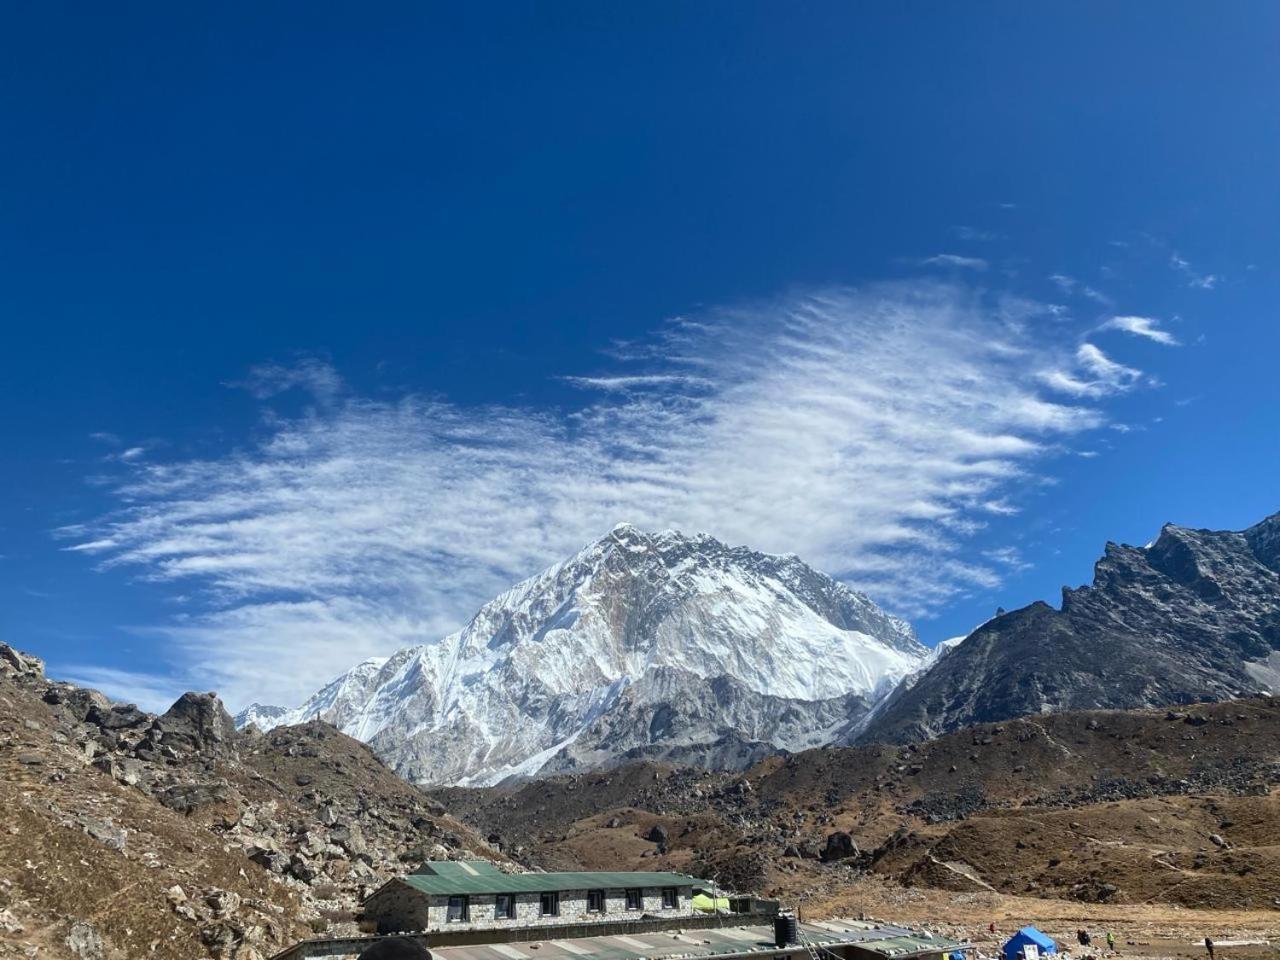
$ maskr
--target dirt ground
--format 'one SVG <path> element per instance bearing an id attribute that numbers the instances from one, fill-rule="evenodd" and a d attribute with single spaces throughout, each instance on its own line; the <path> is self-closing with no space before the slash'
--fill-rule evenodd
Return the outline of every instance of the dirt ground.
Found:
<path id="1" fill-rule="evenodd" d="M 1057 940 L 1059 948 L 1075 959 L 1138 956 L 1145 960 L 1206 958 L 1203 940 L 1207 935 L 1219 943 L 1235 940 L 1267 940 L 1266 944 L 1215 947 L 1217 960 L 1274 960 L 1280 956 L 1280 910 L 1203 910 L 1164 905 L 1112 905 L 1012 896 L 986 892 L 960 893 L 905 887 L 879 878 L 865 877 L 850 884 L 835 896 L 811 902 L 801 909 L 807 918 L 866 916 L 905 923 L 962 938 L 975 944 L 982 956 L 996 956 L 1006 939 L 1021 926 L 1034 925 Z M 1094 949 L 1083 950 L 1076 946 L 1075 930 L 1087 929 L 1093 938 Z M 1113 955 L 1097 948 L 1109 930 L 1115 934 L 1117 949 Z M 993 922 L 997 930 L 993 936 L 987 926 Z"/>

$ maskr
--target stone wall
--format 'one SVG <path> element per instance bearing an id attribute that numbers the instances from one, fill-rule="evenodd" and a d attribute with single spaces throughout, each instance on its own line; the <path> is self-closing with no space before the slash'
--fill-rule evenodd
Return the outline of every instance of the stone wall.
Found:
<path id="1" fill-rule="evenodd" d="M 381 934 L 426 930 L 430 922 L 428 909 L 430 898 L 401 881 L 392 880 L 374 893 L 363 904 L 362 912 L 366 920 L 376 923 L 376 931 Z"/>
<path id="2" fill-rule="evenodd" d="M 583 922 L 637 919 L 645 915 L 667 918 L 693 915 L 691 886 L 677 887 L 677 905 L 673 910 L 662 907 L 662 888 L 642 887 L 642 908 L 637 911 L 626 910 L 625 889 L 606 889 L 603 912 L 588 912 L 586 890 L 560 891 L 559 914 L 544 917 L 541 912 L 541 897 L 539 893 L 516 893 L 516 918 L 496 918 L 496 896 L 492 894 L 470 895 L 468 905 L 468 920 L 451 922 L 448 918 L 448 896 L 422 894 L 403 882 L 393 881 L 365 901 L 364 914 L 369 920 L 376 921 L 381 932 L 543 926 Z"/>

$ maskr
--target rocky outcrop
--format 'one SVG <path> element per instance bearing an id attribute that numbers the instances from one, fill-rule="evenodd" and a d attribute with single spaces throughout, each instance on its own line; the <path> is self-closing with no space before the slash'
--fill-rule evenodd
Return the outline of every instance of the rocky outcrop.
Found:
<path id="1" fill-rule="evenodd" d="M 166 713 L 154 721 L 148 733 L 146 748 L 157 751 L 164 747 L 175 750 L 211 754 L 224 753 L 232 749 L 237 734 L 234 721 L 216 694 L 187 692 Z"/>
<path id="2" fill-rule="evenodd" d="M 1096 565 L 1093 585 L 1064 591 L 1060 611 L 1042 602 L 995 617 L 970 635 L 909 688 L 900 690 L 881 708 L 860 736 L 863 741 L 922 740 L 970 723 L 1071 709 L 1131 708 L 1236 697 L 1259 691 L 1280 691 L 1280 518 L 1278 514 L 1243 532 L 1201 531 L 1168 524 L 1147 548 L 1110 544 Z"/>
<path id="3" fill-rule="evenodd" d="M 36 657 L 26 654 L 11 647 L 6 644 L 0 643 L 0 677 L 6 677 L 23 680 L 42 679 L 44 675 L 44 666 L 43 661 Z"/>

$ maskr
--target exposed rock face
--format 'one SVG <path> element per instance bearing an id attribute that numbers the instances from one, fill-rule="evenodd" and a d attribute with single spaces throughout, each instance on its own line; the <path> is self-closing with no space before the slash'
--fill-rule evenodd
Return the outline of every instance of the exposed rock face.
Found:
<path id="1" fill-rule="evenodd" d="M 1109 544 L 1096 566 L 1093 586 L 1064 590 L 1061 611 L 1041 602 L 999 616 L 984 624 L 910 686 L 895 692 L 861 733 L 862 741 L 926 739 L 965 724 L 1068 709 L 1127 708 L 1173 704 L 1207 697 L 1216 699 L 1280 690 L 1280 513 L 1243 532 L 1219 532 L 1166 525 L 1155 542 L 1145 548 Z"/>
<path id="2" fill-rule="evenodd" d="M 0 644 L 0 676 L 24 679 L 43 679 L 44 671 L 43 661 L 36 657 L 24 653 L 4 644 Z"/>
<path id="3" fill-rule="evenodd" d="M 435 645 L 405 649 L 389 659 L 360 664 L 289 715 L 256 705 L 238 719 L 261 726 L 321 717 L 367 743 L 396 770 L 418 783 L 495 783 L 506 777 L 603 766 L 640 758 L 660 758 L 707 767 L 740 769 L 778 749 L 799 750 L 834 741 L 928 655 L 908 624 L 883 612 L 865 597 L 789 556 L 772 556 L 726 545 L 706 535 L 648 534 L 624 524 L 576 556 L 511 589 L 481 609 L 465 629 Z"/>
<path id="4" fill-rule="evenodd" d="M 168 711 L 154 722 L 150 737 L 159 744 L 204 753 L 223 752 L 230 748 L 236 734 L 234 721 L 216 694 L 187 692 L 172 705 Z"/>

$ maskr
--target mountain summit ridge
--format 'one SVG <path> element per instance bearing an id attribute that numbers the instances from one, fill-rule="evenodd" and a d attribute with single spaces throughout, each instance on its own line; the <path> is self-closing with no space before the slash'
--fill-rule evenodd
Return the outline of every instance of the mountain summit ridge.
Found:
<path id="1" fill-rule="evenodd" d="M 1169 705 L 1203 698 L 1224 699 L 1280 690 L 1280 513 L 1242 531 L 1215 531 L 1165 523 L 1156 539 L 1143 548 L 1109 542 L 1095 565 L 1092 584 L 1063 590 L 1060 610 L 1040 601 L 990 619 L 915 680 L 886 699 L 860 733 L 862 741 L 927 739 L 971 723 L 1005 720 L 1015 716 L 1075 709 L 1126 709 Z"/>
<path id="2" fill-rule="evenodd" d="M 648 533 L 623 523 L 572 557 L 518 584 L 483 606 L 463 629 L 435 644 L 405 648 L 385 660 L 368 660 L 337 678 L 295 711 L 252 706 L 236 719 L 270 727 L 320 717 L 369 744 L 400 773 L 419 783 L 487 784 L 513 776 L 656 757 L 712 766 L 743 766 L 767 752 L 808 748 L 837 740 L 929 654 L 908 623 L 881 610 L 868 598 L 797 559 L 728 546 L 708 534 Z"/>

